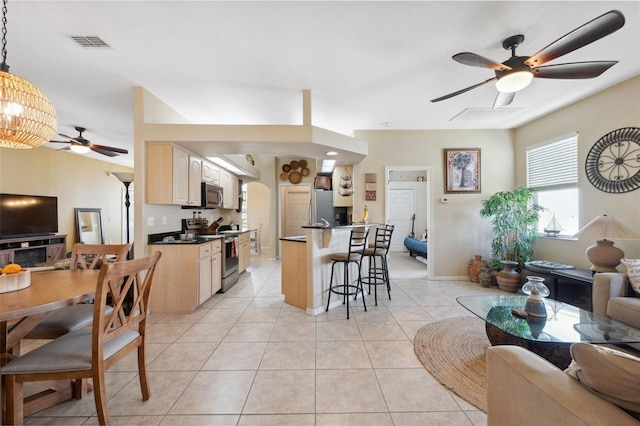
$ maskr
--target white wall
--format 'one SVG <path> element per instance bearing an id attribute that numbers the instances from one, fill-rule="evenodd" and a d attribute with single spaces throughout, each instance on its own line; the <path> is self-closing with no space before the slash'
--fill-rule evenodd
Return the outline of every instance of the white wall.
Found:
<path id="1" fill-rule="evenodd" d="M 432 173 L 432 194 L 429 203 L 433 203 L 433 225 L 429 231 L 429 256 L 433 261 L 434 268 L 429 275 L 436 279 L 442 279 L 468 276 L 468 263 L 477 253 L 485 258 L 489 256 L 491 234 L 488 221 L 480 217 L 481 202 L 495 192 L 511 188 L 514 180 L 513 148 L 512 132 L 508 130 L 463 130 L 457 131 L 430 130 L 386 131 L 355 131 L 354 137 L 369 142 L 369 156 L 355 167 L 356 183 L 356 195 L 354 201 L 354 212 L 361 211 L 364 204 L 364 173 L 375 173 L 380 177 L 378 186 L 379 192 L 376 202 L 366 201 L 370 213 L 369 221 L 385 223 L 385 202 L 386 184 L 383 180 L 385 166 L 430 166 Z M 450 203 L 445 204 L 438 202 L 444 195 L 444 167 L 443 148 L 481 148 L 481 193 L 465 194 L 445 194 Z"/>
<path id="2" fill-rule="evenodd" d="M 76 239 L 74 208 L 102 208 L 102 213 L 105 242 L 121 243 L 123 221 L 121 192 L 123 185 L 115 176 L 108 176 L 110 172 L 117 171 L 132 172 L 129 168 L 45 147 L 39 147 L 34 149 L 22 150 L 18 149 L 0 148 L 0 192 L 22 194 L 58 196 L 58 210 L 59 234 L 67 234 L 67 252 L 71 251 L 72 246 Z"/>
<path id="3" fill-rule="evenodd" d="M 515 132 L 516 183 L 524 185 L 526 181 L 525 158 L 527 147 L 572 132 L 578 132 L 578 147 L 580 214 L 579 223 L 582 227 L 597 216 L 605 213 L 615 217 L 636 232 L 640 234 L 640 190 L 619 194 L 611 194 L 600 191 L 590 184 L 586 176 L 584 166 L 588 152 L 598 139 L 616 129 L 626 127 L 640 127 L 640 76 L 638 76 L 519 128 Z M 571 264 L 579 268 L 589 268 L 590 264 L 584 254 L 587 247 L 595 243 L 595 240 L 560 240 L 553 238 L 542 238 L 535 246 L 534 258 L 561 262 Z M 628 241 L 615 241 L 615 245 L 624 250 L 626 257 L 640 258 L 640 241 Z"/>

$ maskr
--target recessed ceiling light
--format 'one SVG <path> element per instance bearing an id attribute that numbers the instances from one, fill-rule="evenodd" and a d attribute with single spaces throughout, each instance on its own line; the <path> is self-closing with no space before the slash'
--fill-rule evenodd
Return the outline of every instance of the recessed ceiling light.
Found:
<path id="1" fill-rule="evenodd" d="M 383 121 L 385 122 L 379 122 L 380 126 L 385 127 L 391 127 L 392 123 L 388 121 Z"/>
<path id="2" fill-rule="evenodd" d="M 338 153 L 334 151 L 328 151 L 330 152 L 326 152 L 326 155 L 330 156 L 334 156 L 338 155 Z"/>

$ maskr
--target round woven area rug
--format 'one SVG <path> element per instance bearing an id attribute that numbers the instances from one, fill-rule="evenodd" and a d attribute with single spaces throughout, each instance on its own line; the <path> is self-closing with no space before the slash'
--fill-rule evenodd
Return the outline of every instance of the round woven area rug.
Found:
<path id="1" fill-rule="evenodd" d="M 416 354 L 426 369 L 444 386 L 469 403 L 486 413 L 487 409 L 486 392 L 486 372 L 485 353 L 490 344 L 486 335 L 484 321 L 474 317 L 455 317 L 427 324 L 418 331 L 414 340 L 414 348 Z"/>

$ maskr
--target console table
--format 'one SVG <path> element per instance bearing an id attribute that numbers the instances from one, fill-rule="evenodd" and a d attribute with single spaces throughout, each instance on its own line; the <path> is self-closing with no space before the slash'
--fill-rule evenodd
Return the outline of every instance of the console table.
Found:
<path id="1" fill-rule="evenodd" d="M 593 281 L 593 273 L 591 270 L 571 269 L 565 270 L 552 270 L 550 273 L 552 279 L 555 298 L 558 299 L 559 283 L 563 282 L 584 287 L 588 290 L 589 294 L 587 309 L 592 312 L 592 300 L 591 296 Z"/>
<path id="2" fill-rule="evenodd" d="M 52 262 L 65 258 L 66 254 L 66 235 L 46 235 L 42 236 L 24 237 L 0 240 L 0 268 L 9 263 L 17 263 L 24 267 L 32 267 L 39 263 Z"/>

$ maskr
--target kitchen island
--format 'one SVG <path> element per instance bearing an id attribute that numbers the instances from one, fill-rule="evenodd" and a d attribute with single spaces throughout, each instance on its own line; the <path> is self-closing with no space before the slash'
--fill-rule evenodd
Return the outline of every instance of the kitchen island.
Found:
<path id="1" fill-rule="evenodd" d="M 313 226 L 303 226 L 306 235 L 293 237 L 284 237 L 280 239 L 282 247 L 282 292 L 285 297 L 285 302 L 303 309 L 310 315 L 316 315 L 324 311 L 326 307 L 327 292 L 330 286 L 331 267 L 332 263 L 330 257 L 334 252 L 346 252 L 349 246 L 350 232 L 353 228 L 363 227 L 374 228 L 383 225 L 376 223 L 369 224 L 355 224 L 331 227 Z M 355 270 L 349 275 L 357 279 L 358 275 L 354 265 L 350 265 Z M 341 299 L 332 303 L 330 308 L 343 304 Z"/>

